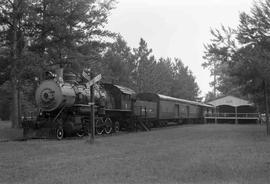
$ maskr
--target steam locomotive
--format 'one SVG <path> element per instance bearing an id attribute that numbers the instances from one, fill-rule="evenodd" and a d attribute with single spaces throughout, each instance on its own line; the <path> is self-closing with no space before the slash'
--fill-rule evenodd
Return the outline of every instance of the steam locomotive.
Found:
<path id="1" fill-rule="evenodd" d="M 141 127 L 144 129 L 149 129 L 153 127 L 164 126 L 169 122 L 184 123 L 192 120 L 197 121 L 202 120 L 204 113 L 212 110 L 212 106 L 196 102 L 179 99 L 152 93 L 141 93 L 137 94 L 132 89 L 125 87 L 108 83 L 99 83 L 94 85 L 94 102 L 95 124 L 95 132 L 100 135 L 104 133 L 109 134 L 113 132 L 117 132 L 121 129 L 126 130 L 133 130 L 134 128 Z M 24 132 L 24 136 L 28 138 L 37 137 L 55 137 L 60 140 L 65 136 L 73 136 L 71 135 L 83 136 L 91 133 L 89 128 L 90 120 L 90 88 L 86 81 L 72 73 L 64 73 L 61 71 L 56 75 L 52 75 L 40 83 L 35 92 L 35 98 L 39 111 L 38 115 L 34 118 L 23 117 L 22 124 Z"/>
<path id="2" fill-rule="evenodd" d="M 57 139 L 62 139 L 64 135 L 67 136 L 75 135 L 82 136 L 89 133 L 90 115 L 90 88 L 87 84 L 88 81 L 80 79 L 73 73 L 64 73 L 61 71 L 56 75 L 52 75 L 40 83 L 35 92 L 35 100 L 39 110 L 39 114 L 35 117 L 28 118 L 23 116 L 22 121 L 22 125 L 25 137 L 45 137 L 56 136 Z M 124 123 L 131 117 L 132 111 L 132 100 L 135 93 L 134 91 L 128 88 L 107 83 L 94 84 L 94 105 L 96 132 L 98 134 L 116 132 L 120 131 L 120 122 Z"/>

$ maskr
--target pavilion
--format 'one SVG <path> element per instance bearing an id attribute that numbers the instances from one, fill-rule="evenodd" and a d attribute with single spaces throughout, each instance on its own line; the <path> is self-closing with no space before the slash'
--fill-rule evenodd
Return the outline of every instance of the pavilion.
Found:
<path id="1" fill-rule="evenodd" d="M 253 104 L 246 100 L 229 95 L 228 96 L 224 96 L 208 102 L 206 103 L 213 105 L 215 108 L 214 113 L 210 114 L 206 114 L 205 118 L 206 122 L 212 122 L 214 121 L 215 123 L 222 122 L 234 122 L 235 124 L 242 123 L 258 122 L 259 120 L 259 112 L 258 114 L 257 109 Z"/>

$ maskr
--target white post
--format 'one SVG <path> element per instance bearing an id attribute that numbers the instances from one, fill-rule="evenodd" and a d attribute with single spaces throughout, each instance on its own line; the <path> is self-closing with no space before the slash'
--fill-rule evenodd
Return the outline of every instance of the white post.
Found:
<path id="1" fill-rule="evenodd" d="M 237 105 L 235 108 L 235 124 L 238 124 L 238 120 L 237 111 Z"/>

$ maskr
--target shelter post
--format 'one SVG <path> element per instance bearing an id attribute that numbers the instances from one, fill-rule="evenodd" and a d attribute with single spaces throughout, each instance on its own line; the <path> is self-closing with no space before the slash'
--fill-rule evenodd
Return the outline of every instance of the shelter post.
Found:
<path id="1" fill-rule="evenodd" d="M 216 125 L 217 123 L 217 106 L 215 106 L 214 111 L 215 123 Z"/>
<path id="2" fill-rule="evenodd" d="M 238 124 L 238 113 L 237 106 L 235 106 L 235 124 Z"/>

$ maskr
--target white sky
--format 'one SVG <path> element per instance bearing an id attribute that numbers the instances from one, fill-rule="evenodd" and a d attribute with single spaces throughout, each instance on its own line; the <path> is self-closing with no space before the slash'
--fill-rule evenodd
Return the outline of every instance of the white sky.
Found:
<path id="1" fill-rule="evenodd" d="M 149 48 L 153 48 L 153 53 L 157 58 L 162 57 L 177 57 L 182 59 L 183 63 L 189 67 L 195 76 L 198 84 L 203 95 L 212 90 L 209 85 L 210 81 L 211 81 L 210 72 L 200 66 L 203 62 L 202 56 L 204 51 L 203 44 L 208 43 L 211 37 L 210 28 L 220 28 L 221 24 L 226 26 L 237 27 L 239 20 L 239 13 L 243 11 L 248 12 L 253 3 L 253 0 L 166 0 L 118 0 L 116 7 L 112 12 L 110 16 L 107 28 L 110 30 L 121 34 L 127 42 L 130 47 L 134 48 L 138 47 L 140 38 L 143 38 L 148 44 Z"/>

